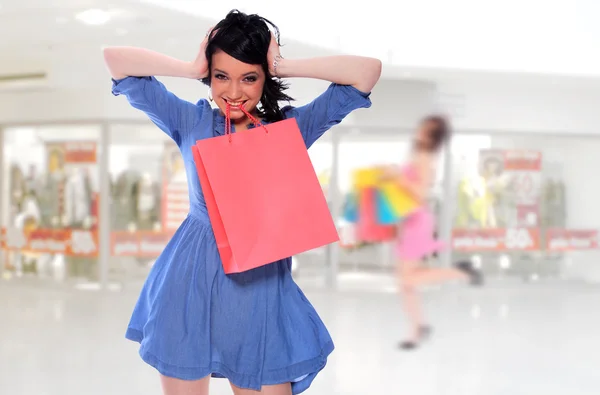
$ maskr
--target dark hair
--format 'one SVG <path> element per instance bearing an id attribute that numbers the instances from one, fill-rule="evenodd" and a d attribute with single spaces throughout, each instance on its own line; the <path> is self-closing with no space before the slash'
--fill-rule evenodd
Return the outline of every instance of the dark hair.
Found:
<path id="1" fill-rule="evenodd" d="M 283 119 L 283 115 L 279 106 L 279 101 L 290 101 L 295 100 L 283 92 L 289 87 L 284 82 L 270 75 L 267 60 L 268 49 L 271 41 L 271 32 L 269 25 L 273 27 L 275 38 L 280 46 L 279 29 L 272 22 L 255 14 L 249 15 L 234 9 L 228 13 L 226 17 L 214 26 L 215 33 L 210 32 L 205 54 L 209 68 L 209 75 L 201 81 L 210 87 L 212 56 L 218 48 L 236 59 L 247 64 L 261 65 L 266 77 L 262 96 L 260 100 L 260 105 L 257 109 L 260 117 L 264 118 L 267 122 L 275 122 Z"/>
<path id="2" fill-rule="evenodd" d="M 435 151 L 439 150 L 445 142 L 449 140 L 451 133 L 449 121 L 444 117 L 440 115 L 429 115 L 424 118 L 421 123 L 426 124 L 428 123 L 433 125 L 428 129 L 428 133 L 431 140 L 430 150 Z"/>

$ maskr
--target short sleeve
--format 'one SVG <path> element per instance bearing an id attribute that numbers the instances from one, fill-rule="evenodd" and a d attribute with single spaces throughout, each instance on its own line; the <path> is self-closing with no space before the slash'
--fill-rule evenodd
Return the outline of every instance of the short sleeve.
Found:
<path id="1" fill-rule="evenodd" d="M 167 134 L 179 145 L 186 133 L 192 130 L 199 121 L 202 113 L 202 100 L 198 104 L 194 104 L 181 99 L 174 94 L 167 90 L 165 86 L 154 77 L 127 77 L 120 80 L 113 80 L 112 92 L 115 96 L 124 95 L 133 107 L 142 111 L 147 114 L 151 121 Z"/>
<path id="2" fill-rule="evenodd" d="M 286 118 L 296 118 L 307 148 L 308 148 L 329 129 L 338 124 L 349 114 L 353 111 L 360 108 L 368 108 L 371 106 L 370 93 L 364 93 L 352 86 L 332 83 L 328 89 L 311 102 L 303 106 L 297 107 L 290 107 L 282 109 Z"/>

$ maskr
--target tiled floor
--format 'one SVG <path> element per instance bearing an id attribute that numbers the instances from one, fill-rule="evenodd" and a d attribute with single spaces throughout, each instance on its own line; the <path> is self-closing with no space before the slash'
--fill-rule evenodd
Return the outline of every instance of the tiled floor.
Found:
<path id="1" fill-rule="evenodd" d="M 325 290 L 311 282 L 298 280 L 332 332 L 337 348 L 325 369 L 305 394 L 375 395 L 392 394 L 430 395 L 593 395 L 600 393 L 600 287 L 561 283 L 494 283 L 480 290 L 451 286 L 426 292 L 427 311 L 434 329 L 433 339 L 419 350 L 404 353 L 395 348 L 404 327 L 397 296 L 393 292 L 393 282 L 386 278 L 351 275 L 342 277 L 338 291 Z M 0 282 L 0 395 L 160 395 L 158 375 L 138 358 L 136 344 L 124 340 L 123 335 L 136 294 L 133 286 L 122 292 L 63 291 L 18 287 Z M 229 385 L 223 380 L 212 380 L 212 394 L 230 394 Z"/>

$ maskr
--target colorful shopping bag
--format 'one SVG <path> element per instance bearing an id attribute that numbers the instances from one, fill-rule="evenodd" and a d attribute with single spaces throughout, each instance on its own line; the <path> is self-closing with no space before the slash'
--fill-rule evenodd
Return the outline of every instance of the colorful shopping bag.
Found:
<path id="1" fill-rule="evenodd" d="M 378 185 L 378 189 L 382 194 L 391 207 L 395 214 L 399 217 L 406 217 L 418 209 L 420 205 L 416 199 L 415 199 L 397 183 L 392 181 L 385 181 L 387 182 L 382 182 Z"/>
<path id="2" fill-rule="evenodd" d="M 374 187 L 378 184 L 380 179 L 383 174 L 382 169 L 377 167 L 370 168 L 364 168 L 358 169 L 353 172 L 352 183 L 354 189 L 359 190 L 366 188 Z"/>
<path id="3" fill-rule="evenodd" d="M 356 192 L 352 192 L 347 194 L 344 202 L 342 215 L 345 220 L 351 223 L 356 223 L 358 219 L 358 201 Z"/>
<path id="4" fill-rule="evenodd" d="M 376 206 L 376 189 L 372 188 L 364 188 L 359 191 L 359 218 L 356 229 L 356 235 L 358 240 L 365 242 L 378 242 L 391 240 L 395 238 L 397 226 L 393 225 L 384 225 L 379 223 L 377 219 Z"/>
<path id="5" fill-rule="evenodd" d="M 375 189 L 375 193 L 376 199 L 375 199 L 377 218 L 377 223 L 384 225 L 389 225 L 396 224 L 400 221 L 401 217 L 396 214 L 391 206 L 383 194 L 379 189 Z"/>
<path id="6" fill-rule="evenodd" d="M 338 234 L 297 124 L 296 119 L 288 119 L 231 135 L 228 121 L 225 135 L 198 141 L 193 148 L 194 159 L 225 273 L 243 272 L 305 251 L 338 241 Z"/>

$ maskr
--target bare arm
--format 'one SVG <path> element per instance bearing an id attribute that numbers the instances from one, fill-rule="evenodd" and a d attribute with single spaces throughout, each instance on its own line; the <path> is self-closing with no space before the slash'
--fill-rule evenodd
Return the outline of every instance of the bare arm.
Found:
<path id="1" fill-rule="evenodd" d="M 113 84 L 112 93 L 116 95 L 125 95 L 131 106 L 146 113 L 153 122 L 179 145 L 192 129 L 197 125 L 200 115 L 198 108 L 201 104 L 196 105 L 181 99 L 171 92 L 160 82 L 153 78 L 139 78 L 122 84 Z M 205 57 L 206 37 L 196 58 L 193 62 L 182 61 L 151 50 L 133 47 L 108 47 L 103 49 L 104 60 L 114 80 L 120 80 L 129 77 L 143 77 L 166 76 L 198 79 L 208 75 L 208 66 Z"/>
<path id="2" fill-rule="evenodd" d="M 398 181 L 402 187 L 406 189 L 409 194 L 419 201 L 424 200 L 427 196 L 428 188 L 422 183 L 413 181 L 407 178 L 405 175 L 401 174 L 398 178 Z"/>
<path id="3" fill-rule="evenodd" d="M 111 75 L 115 79 L 121 79 L 130 76 L 140 77 L 149 76 L 165 76 L 201 79 L 200 70 L 195 66 L 195 62 L 190 62 L 182 61 L 160 53 L 143 48 L 129 47 L 108 47 L 103 49 L 104 59 Z"/>
<path id="4" fill-rule="evenodd" d="M 380 60 L 373 58 L 354 56 L 346 56 L 335 56 L 304 59 L 281 59 L 277 67 L 277 75 L 282 78 L 295 77 L 320 79 L 343 85 L 350 85 L 363 92 L 368 93 L 371 91 L 379 79 L 381 73 L 382 65 Z"/>
<path id="5" fill-rule="evenodd" d="M 205 52 L 208 41 L 208 34 L 202 42 L 198 53 L 194 61 L 183 61 L 148 49 L 133 47 L 108 47 L 103 49 L 105 62 L 113 78 L 118 80 L 130 76 L 138 77 L 155 76 L 180 77 L 194 79 L 199 79 L 208 76 L 208 63 L 205 56 Z"/>
<path id="6" fill-rule="evenodd" d="M 419 201 L 422 201 L 426 199 L 429 193 L 433 176 L 431 168 L 431 164 L 429 158 L 420 158 L 413 161 L 413 165 L 414 165 L 418 174 L 418 179 L 414 180 L 408 177 L 398 169 L 386 168 L 382 177 L 382 181 L 395 181 L 399 184 L 412 196 Z"/>
<path id="7" fill-rule="evenodd" d="M 270 70 L 273 75 L 283 78 L 311 78 L 329 81 L 335 83 L 342 85 L 350 85 L 362 92 L 367 93 L 371 92 L 373 88 L 380 78 L 382 67 L 382 62 L 378 59 L 366 57 L 345 55 L 313 58 L 305 59 L 279 59 L 280 54 L 279 50 L 279 46 L 273 35 L 268 54 L 268 58 Z M 278 58 L 276 69 L 272 64 Z"/>

